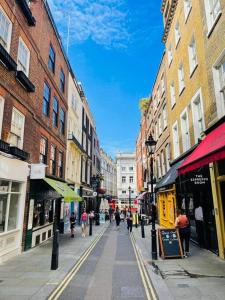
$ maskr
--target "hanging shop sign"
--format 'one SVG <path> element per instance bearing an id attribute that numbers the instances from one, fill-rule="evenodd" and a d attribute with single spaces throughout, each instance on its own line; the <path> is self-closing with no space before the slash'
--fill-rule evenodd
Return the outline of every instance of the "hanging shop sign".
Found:
<path id="1" fill-rule="evenodd" d="M 160 249 L 160 255 L 163 259 L 170 258 L 182 258 L 183 256 L 183 254 L 180 239 L 178 230 L 175 228 L 160 228 L 159 230 L 158 228 L 158 233 Z"/>
<path id="2" fill-rule="evenodd" d="M 30 179 L 44 179 L 45 177 L 46 165 L 44 164 L 31 164 L 30 173 Z"/>
<path id="3" fill-rule="evenodd" d="M 203 175 L 204 174 L 195 174 L 194 176 L 190 178 L 190 182 L 194 184 L 195 185 L 204 185 L 208 183 L 209 182 L 209 178 L 208 177 Z"/>

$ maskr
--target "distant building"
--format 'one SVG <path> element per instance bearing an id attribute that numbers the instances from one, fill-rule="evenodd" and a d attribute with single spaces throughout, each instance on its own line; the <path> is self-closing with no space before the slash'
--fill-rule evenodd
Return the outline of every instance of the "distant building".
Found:
<path id="1" fill-rule="evenodd" d="M 118 206 L 121 208 L 129 207 L 129 186 L 131 189 L 130 194 L 131 202 L 131 206 L 135 205 L 134 204 L 134 200 L 137 196 L 136 172 L 136 158 L 135 153 L 119 153 L 116 155 L 117 173 L 117 186 Z"/>

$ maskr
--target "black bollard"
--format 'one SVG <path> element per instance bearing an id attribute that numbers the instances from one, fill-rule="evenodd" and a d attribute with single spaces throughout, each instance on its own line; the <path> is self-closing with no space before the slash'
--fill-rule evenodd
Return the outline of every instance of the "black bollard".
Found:
<path id="1" fill-rule="evenodd" d="M 90 217 L 89 220 L 89 236 L 92 236 L 92 219 L 94 218 Z"/>
<path id="2" fill-rule="evenodd" d="M 138 225 L 138 215 L 136 213 L 136 216 L 135 221 L 136 219 L 135 226 L 137 229 Z"/>
<path id="3" fill-rule="evenodd" d="M 59 231 L 58 229 L 54 232 L 53 241 L 52 253 L 51 264 L 51 270 L 56 270 L 58 267 L 59 248 Z"/>
<path id="4" fill-rule="evenodd" d="M 142 238 L 145 238 L 144 223 L 144 219 L 142 217 L 141 222 L 141 226 Z"/>

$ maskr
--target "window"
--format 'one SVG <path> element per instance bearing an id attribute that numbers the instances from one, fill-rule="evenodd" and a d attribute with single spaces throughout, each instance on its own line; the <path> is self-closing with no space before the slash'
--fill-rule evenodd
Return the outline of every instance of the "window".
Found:
<path id="1" fill-rule="evenodd" d="M 27 78 L 29 74 L 29 70 L 30 52 L 29 50 L 21 38 L 19 40 L 18 52 L 17 65 L 17 69 L 22 71 L 26 74 Z"/>
<path id="2" fill-rule="evenodd" d="M 48 65 L 48 67 L 54 74 L 55 70 L 55 52 L 52 46 L 53 45 L 50 45 L 49 54 Z"/>
<path id="3" fill-rule="evenodd" d="M 11 129 L 10 136 L 10 144 L 13 146 L 15 146 L 22 149 L 23 147 L 24 130 L 25 116 L 20 112 L 17 109 L 13 108 L 12 113 Z"/>
<path id="4" fill-rule="evenodd" d="M 87 133 L 83 132 L 83 148 L 86 152 L 87 148 L 87 143 L 86 138 L 86 134 Z"/>
<path id="5" fill-rule="evenodd" d="M 165 91 L 165 83 L 164 74 L 161 78 L 161 93 L 162 95 Z"/>
<path id="6" fill-rule="evenodd" d="M 195 69 L 197 65 L 197 61 L 196 46 L 195 40 L 194 36 L 193 36 L 190 43 L 188 47 L 189 58 L 189 62 L 190 74 L 192 74 Z"/>
<path id="7" fill-rule="evenodd" d="M 61 179 L 63 176 L 63 152 L 59 152 L 58 161 L 58 175 Z"/>
<path id="8" fill-rule="evenodd" d="M 63 136 L 65 133 L 65 112 L 61 107 L 60 112 L 60 132 Z"/>
<path id="9" fill-rule="evenodd" d="M 83 158 L 82 163 L 82 182 L 85 182 L 85 177 L 86 173 L 85 175 L 86 169 L 86 162 Z"/>
<path id="10" fill-rule="evenodd" d="M 8 17 L 7 16 L 1 8 L 0 9 L 0 43 L 9 53 L 10 49 L 11 38 L 12 28 L 12 24 Z"/>
<path id="11" fill-rule="evenodd" d="M 179 88 L 179 93 L 181 94 L 185 87 L 184 74 L 184 69 L 182 63 L 179 67 L 178 72 Z"/>
<path id="12" fill-rule="evenodd" d="M 205 4 L 206 16 L 208 28 L 208 32 L 210 32 L 220 13 L 221 13 L 221 9 L 220 0 L 205 0 Z"/>
<path id="13" fill-rule="evenodd" d="M 126 194 L 126 190 L 125 192 L 123 189 L 122 194 Z"/>
<path id="14" fill-rule="evenodd" d="M 0 95 L 0 140 L 1 138 L 2 126 L 3 120 L 4 106 L 4 97 L 3 99 Z"/>
<path id="15" fill-rule="evenodd" d="M 133 167 L 129 167 L 129 171 L 133 171 Z"/>
<path id="16" fill-rule="evenodd" d="M 129 178 L 129 183 L 133 183 L 134 182 L 134 178 L 135 177 L 131 176 Z"/>
<path id="17" fill-rule="evenodd" d="M 176 158 L 180 155 L 179 142 L 178 126 L 177 121 L 173 126 L 172 130 L 173 134 L 173 145 L 174 155 L 174 159 Z"/>
<path id="18" fill-rule="evenodd" d="M 173 108 L 176 103 L 175 89 L 174 82 L 172 82 L 170 86 L 170 90 L 171 102 L 171 108 Z"/>
<path id="19" fill-rule="evenodd" d="M 59 107 L 57 106 L 59 106 L 58 101 L 56 97 L 54 97 L 53 106 L 53 126 L 56 127 L 58 126 L 58 111 Z"/>
<path id="20" fill-rule="evenodd" d="M 175 26 L 175 42 L 176 46 L 177 46 L 180 40 L 181 36 L 180 31 L 180 26 L 178 21 Z"/>
<path id="21" fill-rule="evenodd" d="M 56 175 L 56 147 L 57 146 L 51 145 L 50 154 L 50 174 L 52 175 Z"/>
<path id="22" fill-rule="evenodd" d="M 61 92 L 63 92 L 64 94 L 65 88 L 65 75 L 62 69 L 61 68 L 60 77 L 60 88 Z"/>
<path id="23" fill-rule="evenodd" d="M 76 112 L 77 108 L 77 102 L 76 98 L 74 94 L 72 94 L 72 107 L 75 112 Z"/>
<path id="24" fill-rule="evenodd" d="M 183 148 L 183 152 L 187 151 L 190 147 L 190 140 L 189 127 L 189 123 L 188 118 L 187 109 L 185 109 L 181 116 L 181 130 L 182 140 Z"/>
<path id="25" fill-rule="evenodd" d="M 159 136 L 158 127 L 157 121 L 155 124 L 155 140 L 157 141 Z"/>
<path id="26" fill-rule="evenodd" d="M 191 0 L 184 0 L 184 11 L 185 19 L 186 21 L 191 10 L 192 5 Z"/>
<path id="27" fill-rule="evenodd" d="M 168 59 L 169 67 L 171 65 L 173 58 L 172 45 L 170 45 L 168 49 Z"/>
<path id="28" fill-rule="evenodd" d="M 46 138 L 42 137 L 41 137 L 40 144 L 40 155 L 39 159 L 40 163 L 47 164 L 47 152 L 48 140 Z"/>
<path id="29" fill-rule="evenodd" d="M 170 144 L 167 144 L 165 148 L 166 163 L 166 167 L 167 173 L 170 168 Z"/>
<path id="30" fill-rule="evenodd" d="M 162 133 L 162 117 L 160 114 L 158 117 L 158 121 L 159 133 L 159 137 Z"/>
<path id="31" fill-rule="evenodd" d="M 157 107 L 160 103 L 160 87 L 158 87 L 157 92 Z"/>
<path id="32" fill-rule="evenodd" d="M 0 233 L 6 232 L 17 229 L 18 227 L 19 211 L 20 205 L 19 200 L 20 202 L 21 188 L 21 184 L 18 182 L 13 182 L 4 180 L 0 180 Z"/>
<path id="33" fill-rule="evenodd" d="M 164 130 L 167 126 L 167 109 L 166 105 L 164 105 L 163 110 L 162 116 L 163 118 L 163 128 Z"/>
<path id="34" fill-rule="evenodd" d="M 43 113 L 47 116 L 49 115 L 49 110 L 50 102 L 51 92 L 50 88 L 47 83 L 44 83 L 44 88 L 43 101 L 43 105 L 42 109 Z"/>
<path id="35" fill-rule="evenodd" d="M 162 176 L 164 176 L 166 172 L 165 167 L 165 160 L 164 153 L 162 150 L 161 154 L 161 158 L 162 170 Z"/>
<path id="36" fill-rule="evenodd" d="M 196 144 L 201 136 L 202 131 L 203 132 L 205 128 L 204 121 L 203 113 L 202 102 L 201 92 L 199 91 L 198 91 L 191 101 L 192 103 L 192 108 L 193 122 L 195 141 Z"/>
<path id="37" fill-rule="evenodd" d="M 126 167 L 122 167 L 122 171 L 126 171 Z"/>
<path id="38" fill-rule="evenodd" d="M 225 115 L 225 49 L 214 66 L 213 71 L 214 83 L 216 99 L 217 111 L 218 117 L 220 118 Z"/>
<path id="39" fill-rule="evenodd" d="M 158 173 L 158 177 L 161 178 L 162 177 L 161 170 L 160 156 L 158 154 L 157 159 Z"/>
<path id="40" fill-rule="evenodd" d="M 91 156 L 91 142 L 88 138 L 88 155 Z"/>
<path id="41" fill-rule="evenodd" d="M 126 183 L 126 177 L 124 176 L 122 176 L 122 183 Z"/>

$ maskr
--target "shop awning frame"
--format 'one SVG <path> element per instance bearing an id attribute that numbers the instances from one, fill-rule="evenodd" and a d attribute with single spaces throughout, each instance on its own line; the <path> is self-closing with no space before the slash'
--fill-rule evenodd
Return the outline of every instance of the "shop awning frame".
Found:
<path id="1" fill-rule="evenodd" d="M 66 184 L 66 183 L 49 178 L 48 179 L 47 177 L 43 179 L 46 183 L 52 187 L 56 192 L 64 198 L 65 202 L 71 202 L 75 201 L 78 202 L 82 201 L 82 198 Z"/>
<path id="2" fill-rule="evenodd" d="M 224 122 L 216 128 L 209 133 L 201 142 L 191 154 L 186 158 L 182 164 L 178 169 L 178 174 L 181 175 L 188 172 L 195 170 L 215 161 L 217 161 L 225 158 L 225 122 Z"/>

